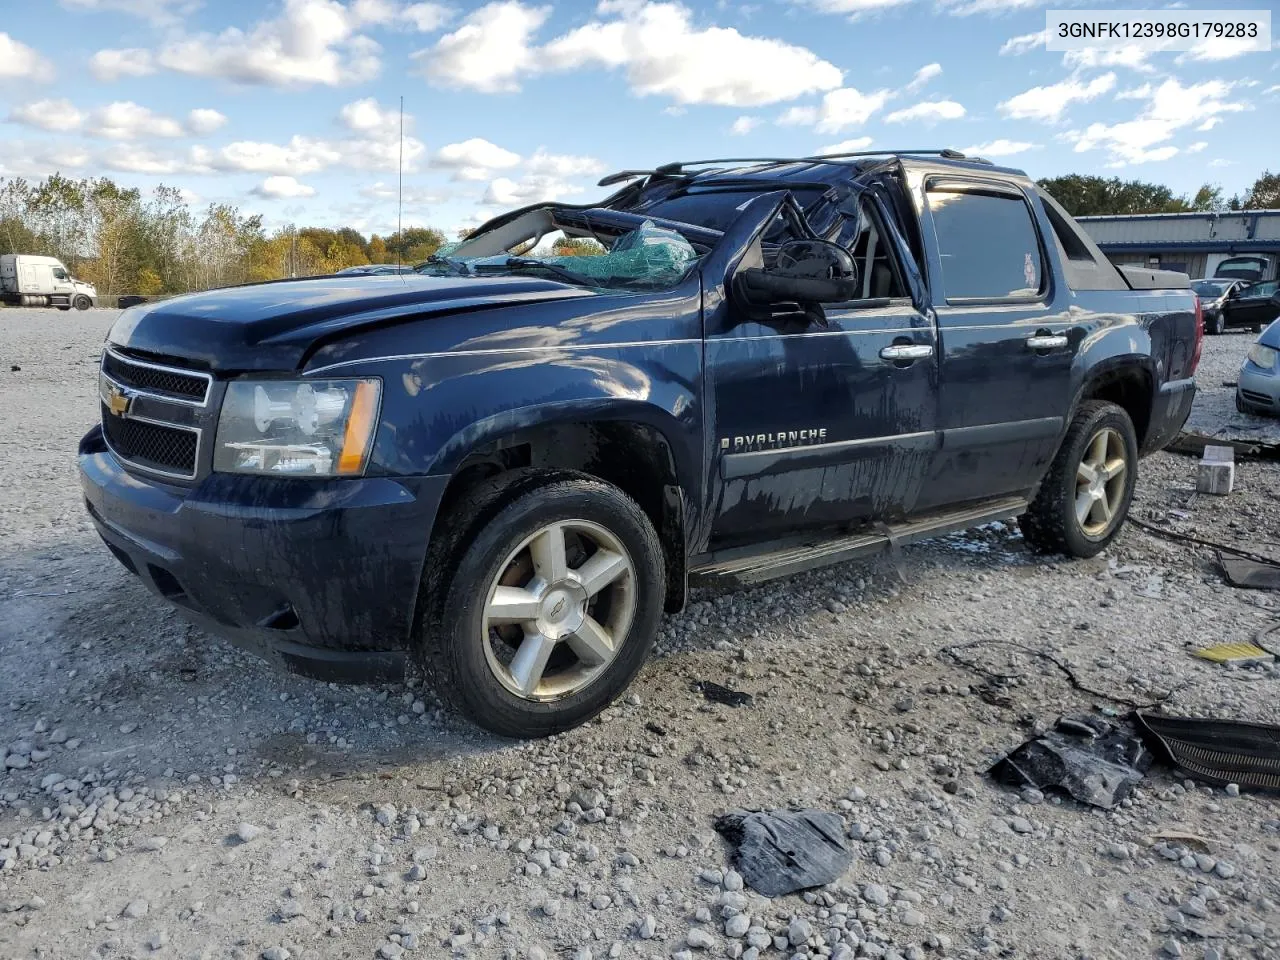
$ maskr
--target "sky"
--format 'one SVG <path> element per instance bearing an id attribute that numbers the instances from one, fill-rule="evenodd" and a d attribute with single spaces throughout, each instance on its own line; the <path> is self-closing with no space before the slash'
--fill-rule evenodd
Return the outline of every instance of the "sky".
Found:
<path id="1" fill-rule="evenodd" d="M 194 205 L 225 202 L 264 216 L 267 224 L 339 225 L 385 234 L 396 228 L 401 96 L 404 100 L 403 223 L 461 230 L 503 210 L 544 199 L 586 202 L 614 189 L 594 186 L 601 174 L 676 160 L 809 154 L 818 151 L 954 147 L 1045 177 L 1073 172 L 1157 181 L 1187 193 L 1208 181 L 1241 192 L 1269 165 L 1280 170 L 1280 51 L 1241 53 L 1215 45 L 1182 52 L 1140 50 L 1048 52 L 1044 42 L 1046 4 L 1035 0 L 759 0 L 755 2 L 425 2 L 404 0 L 0 0 L 0 176 L 103 176 L 148 190 L 160 182 L 183 189 Z M 1249 5 L 1198 0 L 1190 7 L 1220 9 Z"/>

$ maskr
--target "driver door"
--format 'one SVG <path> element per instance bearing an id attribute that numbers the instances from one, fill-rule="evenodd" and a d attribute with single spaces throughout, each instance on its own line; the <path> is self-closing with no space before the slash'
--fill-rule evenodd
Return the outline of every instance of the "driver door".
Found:
<path id="1" fill-rule="evenodd" d="M 841 304 L 810 305 L 805 311 L 779 311 L 763 320 L 730 295 L 723 308 L 707 316 L 716 325 L 706 336 L 706 366 L 709 421 L 714 427 L 711 486 L 717 491 L 710 547 L 714 550 L 820 528 L 841 528 L 910 514 L 937 447 L 937 357 L 934 324 L 907 295 L 902 258 L 906 246 L 878 209 L 864 204 L 862 227 L 850 245 L 861 273 L 859 298 Z M 758 236 L 742 264 L 760 263 L 765 255 Z"/>

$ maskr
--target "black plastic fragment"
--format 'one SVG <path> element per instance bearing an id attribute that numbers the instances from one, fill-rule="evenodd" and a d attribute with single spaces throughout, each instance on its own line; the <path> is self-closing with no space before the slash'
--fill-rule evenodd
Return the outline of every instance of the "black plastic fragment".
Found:
<path id="1" fill-rule="evenodd" d="M 732 707 L 749 706 L 753 704 L 753 695 L 731 689 L 711 681 L 696 681 L 693 686 L 702 693 L 707 700 Z"/>
<path id="2" fill-rule="evenodd" d="M 717 818 L 714 828 L 735 847 L 734 864 L 748 886 L 765 896 L 774 897 L 831 883 L 848 870 L 853 856 L 843 843 L 844 823 L 838 815 L 825 811 L 805 810 L 734 811 Z"/>
<path id="3" fill-rule="evenodd" d="M 1280 790 L 1280 727 L 1246 722 L 1178 717 L 1138 713 L 1136 717 L 1140 731 L 1154 750 L 1174 765 L 1197 779 L 1220 785 L 1232 783 L 1257 789 Z"/>
<path id="4" fill-rule="evenodd" d="M 1241 557 L 1235 557 L 1223 554 L 1218 558 L 1228 582 L 1234 587 L 1254 589 L 1280 590 L 1280 565 L 1263 563 Z"/>
<path id="5" fill-rule="evenodd" d="M 997 781 L 1016 786 L 1029 786 L 1044 790 L 1061 790 L 1078 801 L 1106 809 L 1112 808 L 1125 798 L 1151 767 L 1153 758 L 1140 739 L 1097 717 L 1060 718 L 1053 731 L 1026 742 L 994 765 L 989 772 Z"/>

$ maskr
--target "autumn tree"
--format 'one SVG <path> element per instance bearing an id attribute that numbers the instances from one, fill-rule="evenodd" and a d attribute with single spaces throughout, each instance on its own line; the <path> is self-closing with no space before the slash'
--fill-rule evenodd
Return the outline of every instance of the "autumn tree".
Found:
<path id="1" fill-rule="evenodd" d="M 1206 183 L 1191 198 L 1176 194 L 1167 186 L 1141 181 L 1072 174 L 1039 180 L 1038 185 L 1053 197 L 1073 216 L 1166 213 L 1225 209 L 1221 188 Z"/>
<path id="2" fill-rule="evenodd" d="M 1247 191 L 1242 203 L 1243 209 L 1273 209 L 1280 208 L 1280 174 L 1273 173 L 1268 170 L 1263 173 Z"/>
<path id="3" fill-rule="evenodd" d="M 555 256 L 598 256 L 607 252 L 603 245 L 591 238 L 574 238 L 562 237 L 553 244 L 552 251 Z"/>

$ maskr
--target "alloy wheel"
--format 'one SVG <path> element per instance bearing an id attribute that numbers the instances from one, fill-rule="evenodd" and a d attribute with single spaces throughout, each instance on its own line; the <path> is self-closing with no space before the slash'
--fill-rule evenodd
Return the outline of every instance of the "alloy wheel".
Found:
<path id="1" fill-rule="evenodd" d="M 511 693 L 526 700 L 551 701 L 574 695 L 595 681 L 615 659 L 626 640 L 636 608 L 636 575 L 632 559 L 617 537 L 601 525 L 583 520 L 568 520 L 548 524 L 523 541 L 506 558 L 486 593 L 481 628 L 486 660 L 496 679 Z"/>
<path id="2" fill-rule="evenodd" d="M 1117 430 L 1107 427 L 1098 431 L 1089 441 L 1076 471 L 1076 490 L 1075 511 L 1078 524 L 1085 535 L 1092 538 L 1099 538 L 1106 535 L 1121 507 L 1125 493 L 1127 464 L 1124 440 Z"/>

